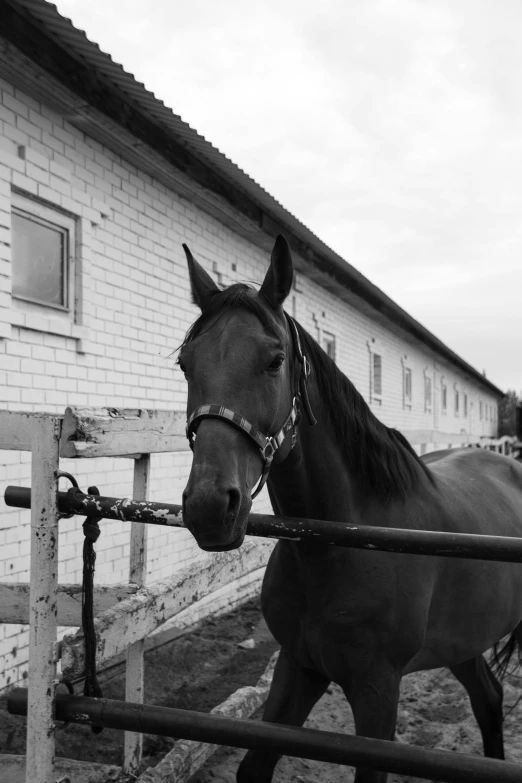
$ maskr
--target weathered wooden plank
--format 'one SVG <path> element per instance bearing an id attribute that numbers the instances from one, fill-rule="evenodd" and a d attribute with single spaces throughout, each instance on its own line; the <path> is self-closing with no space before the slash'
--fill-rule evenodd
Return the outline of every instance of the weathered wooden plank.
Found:
<path id="1" fill-rule="evenodd" d="M 96 656 L 98 665 L 122 652 L 131 644 L 143 638 L 167 620 L 205 596 L 246 574 L 265 565 L 268 559 L 269 547 L 256 547 L 247 553 L 239 552 L 234 556 L 229 554 L 226 558 L 211 558 L 181 569 L 173 575 L 138 591 L 135 595 L 96 618 L 94 622 L 97 637 Z M 72 679 L 83 675 L 85 665 L 83 632 L 65 637 L 62 643 L 62 671 L 65 678 Z"/>
<path id="2" fill-rule="evenodd" d="M 127 648 L 126 661 L 125 690 L 125 701 L 143 704 L 144 690 L 144 650 L 145 640 L 141 639 Z M 129 581 L 137 584 L 141 587 L 146 583 L 147 544 L 148 526 L 133 521 L 131 525 Z M 124 756 L 123 771 L 127 774 L 135 777 L 141 765 L 143 749 L 143 734 L 134 732 L 124 732 Z M 135 460 L 133 482 L 133 498 L 144 501 L 148 500 L 148 491 L 150 472 L 150 454 L 145 454 L 139 459 Z"/>
<path id="3" fill-rule="evenodd" d="M 82 457 L 86 458 L 137 455 L 147 453 L 184 451 L 189 448 L 185 435 L 186 413 L 179 411 L 164 411 L 140 409 L 92 408 L 69 407 L 65 410 L 61 453 L 61 457 Z"/>
<path id="4" fill-rule="evenodd" d="M 149 768 L 138 778 L 137 783 L 186 783 L 220 746 L 212 744 L 188 740 L 178 740 L 164 758 L 154 767 Z M 242 719 L 247 719 L 265 702 L 271 685 L 275 664 L 279 653 L 274 653 L 261 677 L 255 686 L 246 686 L 236 691 L 222 703 L 211 710 L 211 714 Z"/>
<path id="5" fill-rule="evenodd" d="M 264 566 L 238 579 L 234 583 L 214 592 L 176 615 L 171 622 L 166 622 L 144 640 L 145 653 L 172 642 L 198 626 L 201 621 L 209 617 L 216 618 L 231 611 L 249 600 L 259 596 L 264 575 L 266 570 Z M 115 658 L 105 661 L 103 667 L 105 682 L 108 677 L 108 671 L 112 669 L 116 675 L 116 668 L 125 664 L 126 654 L 121 654 Z"/>
<path id="6" fill-rule="evenodd" d="M 44 413 L 22 412 L 0 410 L 0 450 L 8 450 L 31 451 L 34 433 L 37 431 L 36 422 L 51 419 L 60 422 L 64 418 L 57 414 Z"/>
<path id="7" fill-rule="evenodd" d="M 30 583 L 0 583 L 0 623 L 15 623 L 28 624 L 30 613 Z M 82 586 L 77 584 L 62 584 L 58 586 L 57 605 L 57 625 L 80 627 L 81 625 Z M 120 602 L 135 594 L 139 589 L 137 584 L 126 584 L 122 585 L 96 586 L 94 590 L 94 609 L 95 615 L 101 614 Z"/>
<path id="8" fill-rule="evenodd" d="M 58 565 L 58 522 L 57 499 L 61 420 L 51 416 L 46 418 L 35 416 L 31 420 L 34 431 L 32 437 L 32 492 L 30 572 L 31 576 L 30 595 L 29 670 L 28 676 L 29 692 L 28 700 L 26 783 L 49 783 L 53 778 L 55 747 L 54 701 L 56 681 L 57 601 Z"/>

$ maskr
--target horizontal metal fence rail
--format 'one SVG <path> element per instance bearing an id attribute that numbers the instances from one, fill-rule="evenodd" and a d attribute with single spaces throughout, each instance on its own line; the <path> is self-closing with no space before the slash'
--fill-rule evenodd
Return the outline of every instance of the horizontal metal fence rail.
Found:
<path id="1" fill-rule="evenodd" d="M 522 538 L 377 527 L 357 526 L 337 522 L 260 514 L 250 514 L 247 531 L 249 535 L 310 542 L 365 549 L 435 556 L 490 560 L 506 562 L 522 562 Z M 105 518 L 168 526 L 183 527 L 182 510 L 181 505 L 89 495 L 73 488 L 68 491 L 58 493 L 58 508 L 61 513 L 90 516 L 101 515 Z M 25 508 L 31 508 L 31 489 L 11 486 L 4 491 L 6 505 Z"/>
<path id="2" fill-rule="evenodd" d="M 508 762 L 453 752 L 422 749 L 393 742 L 257 721 L 241 720 L 192 711 L 95 698 L 57 694 L 55 701 L 55 716 L 57 720 L 177 738 L 207 742 L 248 749 L 266 748 L 286 755 L 351 766 L 369 766 L 378 770 L 454 783 L 521 783 L 521 767 Z M 8 697 L 8 712 L 21 715 L 27 714 L 27 690 L 15 688 Z"/>

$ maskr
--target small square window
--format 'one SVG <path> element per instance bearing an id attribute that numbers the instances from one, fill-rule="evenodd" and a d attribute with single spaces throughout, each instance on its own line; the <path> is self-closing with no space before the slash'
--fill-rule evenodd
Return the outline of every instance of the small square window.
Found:
<path id="1" fill-rule="evenodd" d="M 74 220 L 65 215 L 13 193 L 12 222 L 12 294 L 14 298 L 34 303 L 38 305 L 63 311 L 72 311 L 74 304 L 74 281 L 73 268 L 75 239 L 74 230 Z"/>
<path id="2" fill-rule="evenodd" d="M 412 370 L 408 367 L 404 367 L 403 375 L 404 393 L 404 405 L 411 407 L 412 401 Z"/>
<path id="3" fill-rule="evenodd" d="M 335 362 L 336 356 L 336 345 L 335 336 L 327 332 L 323 331 L 322 334 L 322 345 L 323 349 L 330 358 Z"/>

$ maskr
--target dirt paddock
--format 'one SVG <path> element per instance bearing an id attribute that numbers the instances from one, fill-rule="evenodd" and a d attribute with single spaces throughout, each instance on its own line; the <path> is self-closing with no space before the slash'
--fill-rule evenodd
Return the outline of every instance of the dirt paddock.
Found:
<path id="1" fill-rule="evenodd" d="M 205 621 L 196 630 L 146 654 L 146 703 L 208 711 L 240 687 L 256 683 L 278 645 L 263 628 L 258 601 L 253 601 L 221 618 Z M 447 670 L 438 670 L 409 676 L 403 680 L 397 732 L 397 742 L 425 747 L 477 754 L 481 754 L 481 740 L 465 691 Z M 57 733 L 57 752 L 59 756 L 119 765 L 122 761 L 123 733 L 105 729 L 100 735 L 93 735 L 88 727 L 70 725 Z M 277 769 L 273 783 L 348 783 L 353 780 L 353 770 L 333 765 L 284 757 Z M 504 681 L 505 729 L 506 756 L 510 760 L 522 764 L 522 698 L 522 670 L 517 669 Z M 332 686 L 315 708 L 306 725 L 313 728 L 353 734 L 353 723 L 350 710 L 339 687 Z M 234 783 L 236 770 L 244 751 L 223 747 L 192 779 L 192 783 Z M 0 701 L 0 753 L 23 753 L 25 749 L 25 719 L 8 715 L 4 699 Z M 104 697 L 124 699 L 123 666 L 118 666 L 102 675 Z M 172 746 L 173 740 L 148 736 L 145 740 L 145 765 L 153 767 Z M 389 783 L 412 783 L 420 779 L 390 775 Z M 237 646 L 253 636 L 257 641 L 249 650 Z"/>

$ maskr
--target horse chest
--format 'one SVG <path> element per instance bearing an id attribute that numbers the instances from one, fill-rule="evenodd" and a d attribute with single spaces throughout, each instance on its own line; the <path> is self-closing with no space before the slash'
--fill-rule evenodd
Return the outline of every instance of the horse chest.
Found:
<path id="1" fill-rule="evenodd" d="M 303 665 L 323 672 L 332 679 L 337 679 L 336 671 L 346 667 L 347 659 L 356 659 L 367 654 L 373 648 L 385 646 L 396 624 L 396 604 L 391 604 L 385 571 L 380 570 L 376 557 L 370 559 L 368 569 L 359 559 L 357 567 L 337 550 L 336 556 L 322 561 L 317 558 L 304 556 L 289 547 L 281 547 L 279 551 L 274 551 L 267 569 L 262 594 L 263 611 L 268 625 L 275 638 Z"/>

